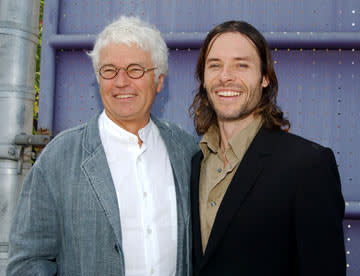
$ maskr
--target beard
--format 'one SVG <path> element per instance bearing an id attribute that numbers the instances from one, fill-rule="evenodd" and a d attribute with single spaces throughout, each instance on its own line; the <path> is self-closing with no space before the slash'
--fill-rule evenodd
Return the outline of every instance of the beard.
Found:
<path id="1" fill-rule="evenodd" d="M 233 111 L 224 111 L 218 108 L 217 108 L 210 96 L 207 96 L 210 105 L 215 112 L 217 117 L 217 120 L 226 121 L 234 121 L 243 119 L 254 113 L 254 111 L 258 108 L 259 102 L 253 106 L 249 106 L 249 101 L 248 101 L 244 103 L 237 109 Z"/>

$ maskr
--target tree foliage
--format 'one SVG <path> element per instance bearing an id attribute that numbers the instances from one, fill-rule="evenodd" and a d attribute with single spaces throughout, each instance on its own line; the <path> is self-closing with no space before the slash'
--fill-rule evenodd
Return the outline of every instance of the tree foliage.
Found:
<path id="1" fill-rule="evenodd" d="M 39 92 L 40 72 L 40 67 L 41 47 L 42 39 L 43 19 L 43 14 L 44 0 L 40 0 L 40 4 L 39 23 L 39 39 L 37 47 L 36 58 L 36 62 L 35 83 L 35 94 L 34 111 L 33 115 L 34 121 L 33 125 L 34 125 L 33 129 L 33 133 L 36 134 L 38 116 L 39 104 L 38 106 L 39 100 Z"/>

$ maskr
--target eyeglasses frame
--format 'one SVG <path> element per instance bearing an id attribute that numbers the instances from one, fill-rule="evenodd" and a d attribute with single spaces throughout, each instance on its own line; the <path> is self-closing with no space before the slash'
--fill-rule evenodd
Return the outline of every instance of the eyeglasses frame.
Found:
<path id="1" fill-rule="evenodd" d="M 110 80 L 115 78 L 118 74 L 121 69 L 123 69 L 126 73 L 129 78 L 134 79 L 138 79 L 142 78 L 145 74 L 146 73 L 151 71 L 157 69 L 157 67 L 150 68 L 146 68 L 140 65 L 141 64 L 131 63 L 133 64 L 129 64 L 126 68 L 124 67 L 116 67 L 115 65 L 111 64 L 105 64 L 100 67 L 97 71 L 102 78 L 106 80 Z M 116 74 L 111 78 L 107 78 L 103 77 L 101 73 L 101 69 L 106 66 L 110 66 L 114 68 L 116 72 Z M 128 68 L 135 65 L 141 67 L 143 70 L 143 72 L 141 76 L 137 77 L 133 77 L 129 75 L 129 73 Z"/>

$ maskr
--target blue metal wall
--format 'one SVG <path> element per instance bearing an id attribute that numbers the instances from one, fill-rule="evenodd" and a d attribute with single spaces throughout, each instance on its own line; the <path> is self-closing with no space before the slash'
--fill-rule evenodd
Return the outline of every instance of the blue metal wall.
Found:
<path id="1" fill-rule="evenodd" d="M 279 96 L 279 103 L 292 123 L 291 131 L 333 149 L 339 166 L 346 203 L 346 218 L 344 225 L 348 264 L 348 276 L 360 275 L 360 136 L 360 8 L 360 2 L 355 0 L 163 0 L 54 0 L 45 2 L 43 39 L 40 88 L 39 128 L 47 129 L 53 134 L 86 121 L 102 108 L 97 82 L 86 51 L 91 49 L 97 33 L 120 15 L 136 15 L 156 25 L 162 32 L 170 49 L 169 72 L 163 91 L 158 95 L 152 112 L 159 117 L 174 121 L 195 135 L 194 129 L 187 110 L 192 101 L 196 87 L 194 76 L 195 63 L 202 40 L 212 27 L 224 21 L 234 19 L 247 21 L 263 32 L 272 48 L 275 66 L 280 85 Z"/>

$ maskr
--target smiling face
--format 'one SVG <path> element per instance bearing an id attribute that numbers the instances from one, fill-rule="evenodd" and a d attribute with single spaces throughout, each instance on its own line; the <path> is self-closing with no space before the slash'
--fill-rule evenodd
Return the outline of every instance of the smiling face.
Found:
<path id="1" fill-rule="evenodd" d="M 262 89 L 268 85 L 268 81 L 266 77 L 262 77 L 260 59 L 255 47 L 251 40 L 244 35 L 237 33 L 230 32 L 214 37 L 212 45 L 205 61 L 204 84 L 209 101 L 216 113 L 218 122 L 222 122 L 240 120 L 252 115 L 261 98 Z"/>
<path id="2" fill-rule="evenodd" d="M 153 70 L 145 73 L 143 77 L 136 79 L 130 78 L 122 68 L 114 79 L 107 80 L 99 76 L 99 80 L 100 92 L 105 111 L 108 117 L 122 128 L 130 131 L 134 129 L 138 130 L 145 126 L 149 120 L 151 108 L 156 96 L 161 90 L 163 86 L 164 75 L 160 75 L 156 83 L 155 79 L 155 75 Z M 131 64 L 138 64 L 145 68 L 153 68 L 154 66 L 150 54 L 134 45 L 130 47 L 124 44 L 118 44 L 110 43 L 101 50 L 99 61 L 99 68 L 106 64 L 110 64 L 118 67 L 126 68 Z"/>

